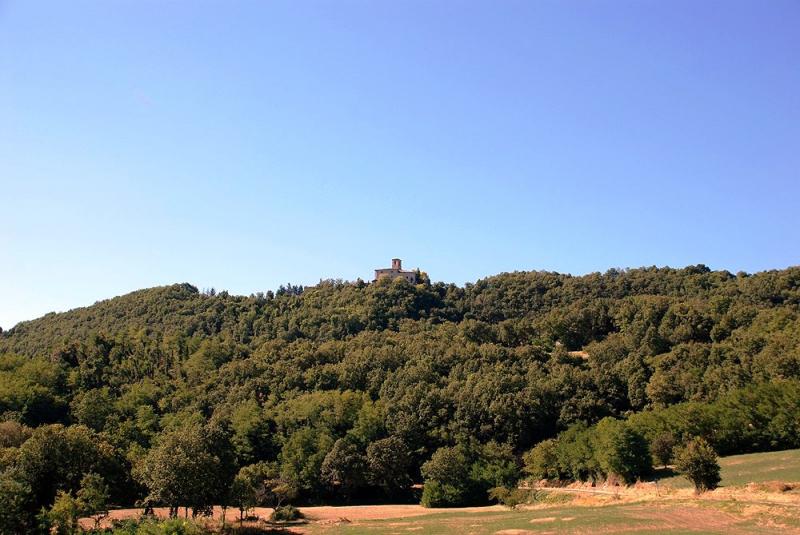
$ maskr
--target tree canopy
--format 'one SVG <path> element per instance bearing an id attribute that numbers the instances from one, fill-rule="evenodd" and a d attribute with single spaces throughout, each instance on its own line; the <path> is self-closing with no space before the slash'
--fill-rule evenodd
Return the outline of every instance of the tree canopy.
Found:
<path id="1" fill-rule="evenodd" d="M 276 291 L 237 297 L 226 292 L 201 292 L 189 284 L 146 289 L 61 314 L 50 314 L 0 333 L 0 504 L 28 514 L 0 519 L 33 530 L 33 516 L 61 496 L 77 497 L 87 473 L 103 479 L 112 505 L 143 503 L 203 510 L 211 504 L 252 504 L 257 489 L 307 503 L 370 499 L 411 499 L 410 482 L 425 482 L 425 498 L 429 504 L 479 503 L 488 500 L 488 489 L 513 486 L 522 474 L 518 462 L 524 453 L 526 473 L 537 477 L 587 479 L 615 476 L 625 483 L 647 475 L 654 461 L 667 462 L 678 447 L 699 436 L 721 454 L 800 446 L 800 268 L 737 275 L 698 265 L 681 269 L 643 268 L 575 276 L 546 272 L 505 273 L 462 286 L 429 281 L 323 281 L 312 287 L 289 285 Z M 267 466 L 269 478 L 252 479 Z M 239 473 L 238 495 L 229 493 Z"/>

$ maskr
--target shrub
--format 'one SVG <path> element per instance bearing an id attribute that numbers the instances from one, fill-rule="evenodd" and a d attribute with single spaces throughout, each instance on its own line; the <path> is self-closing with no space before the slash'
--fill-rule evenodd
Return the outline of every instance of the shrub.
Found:
<path id="1" fill-rule="evenodd" d="M 274 522 L 282 522 L 298 520 L 304 517 L 301 511 L 292 505 L 276 507 L 270 516 L 270 520 Z"/>
<path id="2" fill-rule="evenodd" d="M 488 491 L 488 496 L 490 500 L 494 500 L 510 509 L 515 509 L 518 505 L 535 501 L 535 493 L 527 489 L 511 488 L 501 486 L 499 487 L 494 487 Z"/>
<path id="3" fill-rule="evenodd" d="M 464 505 L 467 501 L 467 492 L 465 488 L 447 483 L 443 483 L 436 480 L 425 481 L 421 501 L 421 503 L 424 507 L 431 508 L 458 506 Z"/>
<path id="4" fill-rule="evenodd" d="M 720 469 L 715 451 L 704 438 L 694 438 L 689 441 L 681 448 L 676 451 L 674 458 L 676 469 L 694 484 L 697 492 L 715 489 L 720 481 Z"/>
<path id="5" fill-rule="evenodd" d="M 159 530 L 155 532 L 159 535 L 205 535 L 209 533 L 209 531 L 195 522 L 185 519 L 180 519 L 176 518 L 174 519 L 166 520 L 158 524 Z M 145 534 L 149 535 L 149 532 L 146 531 L 141 534 Z"/>

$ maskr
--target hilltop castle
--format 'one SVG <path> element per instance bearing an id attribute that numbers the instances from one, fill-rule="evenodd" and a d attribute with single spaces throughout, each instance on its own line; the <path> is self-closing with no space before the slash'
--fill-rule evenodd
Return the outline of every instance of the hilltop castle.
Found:
<path id="1" fill-rule="evenodd" d="M 417 282 L 417 275 L 415 271 L 403 270 L 402 267 L 402 262 L 399 258 L 392 259 L 392 268 L 385 268 L 375 269 L 375 281 L 386 278 L 393 279 L 403 277 L 409 282 L 413 284 Z"/>

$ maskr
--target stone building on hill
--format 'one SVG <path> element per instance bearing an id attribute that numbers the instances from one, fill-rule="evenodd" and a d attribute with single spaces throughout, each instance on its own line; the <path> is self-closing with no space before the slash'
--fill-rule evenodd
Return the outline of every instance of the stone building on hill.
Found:
<path id="1" fill-rule="evenodd" d="M 392 279 L 399 278 L 405 278 L 409 282 L 413 284 L 417 282 L 417 275 L 416 271 L 402 270 L 402 263 L 401 259 L 396 258 L 392 260 L 392 268 L 387 268 L 375 269 L 375 281 L 386 278 Z"/>

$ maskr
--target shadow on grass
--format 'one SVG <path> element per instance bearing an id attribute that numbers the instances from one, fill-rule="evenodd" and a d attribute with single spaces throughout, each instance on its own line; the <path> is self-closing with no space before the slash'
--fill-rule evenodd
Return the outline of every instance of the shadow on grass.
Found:
<path id="1" fill-rule="evenodd" d="M 680 474 L 669 467 L 662 467 L 654 469 L 653 474 L 650 479 L 652 481 L 670 478 L 674 477 Z"/>

